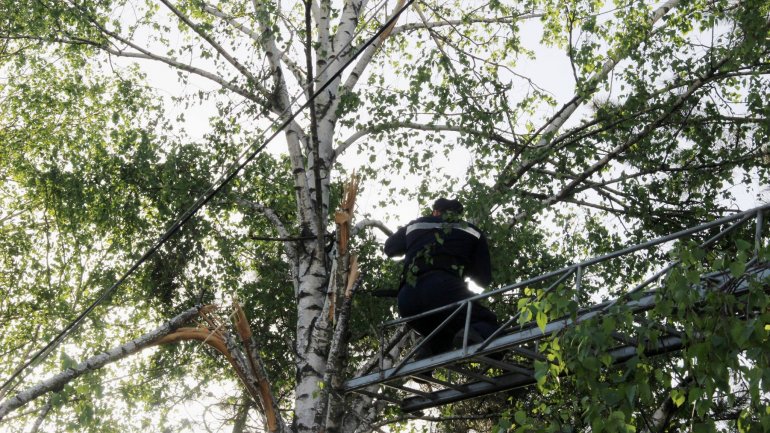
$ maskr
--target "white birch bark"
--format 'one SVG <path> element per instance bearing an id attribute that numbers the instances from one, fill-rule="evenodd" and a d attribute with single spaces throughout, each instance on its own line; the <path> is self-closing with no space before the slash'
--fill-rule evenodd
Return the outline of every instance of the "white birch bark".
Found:
<path id="1" fill-rule="evenodd" d="M 323 249 L 324 245 L 318 245 L 317 241 L 308 241 L 298 244 L 296 273 L 293 277 L 296 289 L 298 315 L 296 327 L 297 338 L 295 347 L 297 372 L 296 376 L 294 418 L 293 429 L 298 432 L 309 431 L 312 427 L 312 414 L 317 400 L 314 395 L 323 372 L 325 358 L 314 345 L 311 337 L 314 324 L 322 308 L 323 302 L 323 289 L 327 276 Z M 318 235 L 317 230 L 325 225 L 315 223 L 315 211 L 312 198 L 313 170 L 305 164 L 311 154 L 303 152 L 303 141 L 307 142 L 307 138 L 301 126 L 295 121 L 290 121 L 285 136 L 293 172 L 298 221 L 302 235 Z M 266 25 L 260 31 L 264 35 L 263 44 L 270 67 L 270 74 L 274 85 L 272 111 L 283 121 L 288 121 L 291 115 L 291 99 L 280 62 L 283 55 L 278 48 Z M 258 14 L 265 5 L 255 0 L 251 3 Z"/>
<path id="2" fill-rule="evenodd" d="M 49 397 L 49 399 L 40 411 L 40 412 L 33 425 L 29 433 L 37 433 L 42 425 L 47 415 L 50 411 L 52 407 L 52 401 Z"/>
<path id="3" fill-rule="evenodd" d="M 297 346 L 297 382 L 295 390 L 295 432 L 313 431 L 318 428 L 316 415 L 320 401 L 319 385 L 326 373 L 330 354 L 329 346 L 332 327 L 324 311 L 329 311 L 323 301 L 333 299 L 326 294 L 331 270 L 326 265 L 323 250 L 324 246 L 309 242 L 304 245 L 309 249 L 300 260 L 300 278 L 298 300 Z M 334 160 L 333 143 L 337 125 L 336 110 L 339 102 L 340 80 L 338 76 L 318 96 L 314 102 L 317 119 L 318 159 L 320 166 L 316 168 L 311 152 L 306 153 L 307 168 L 306 179 L 307 193 L 301 197 L 313 206 L 320 206 L 324 219 L 319 226 L 326 228 L 329 206 L 330 170 Z M 327 0 L 322 0 L 319 5 L 316 23 L 317 37 L 315 86 L 323 85 L 337 72 L 349 53 L 355 32 L 365 0 L 349 0 L 345 3 L 339 27 L 333 37 L 330 33 L 330 21 L 331 3 Z M 316 173 L 320 176 L 321 202 L 317 203 L 313 199 L 316 195 Z M 312 227 L 311 218 L 302 221 Z"/>

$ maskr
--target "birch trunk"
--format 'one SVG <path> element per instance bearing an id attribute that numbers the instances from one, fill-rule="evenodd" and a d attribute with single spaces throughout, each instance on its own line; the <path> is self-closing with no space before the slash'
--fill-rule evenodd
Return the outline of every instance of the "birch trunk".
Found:
<path id="1" fill-rule="evenodd" d="M 291 277 L 295 292 L 297 313 L 295 350 L 296 382 L 294 390 L 294 415 L 290 428 L 278 422 L 278 430 L 290 429 L 298 433 L 316 431 L 327 419 L 332 426 L 346 425 L 351 432 L 372 414 L 370 401 L 352 396 L 354 412 L 340 410 L 341 401 L 319 405 L 319 384 L 323 381 L 339 383 L 342 367 L 334 362 L 342 349 L 330 353 L 333 333 L 338 336 L 347 334 L 345 321 L 335 330 L 339 311 L 335 307 L 340 294 L 335 286 L 348 284 L 347 269 L 332 279 L 334 258 L 327 256 L 326 248 L 332 167 L 338 154 L 333 150 L 338 124 L 338 110 L 342 92 L 351 92 L 391 30 L 363 52 L 345 78 L 333 78 L 358 50 L 356 36 L 368 0 L 344 0 L 339 15 L 334 12 L 337 5 L 328 0 L 319 0 L 311 4 L 314 22 L 311 49 L 314 65 L 313 76 L 303 78 L 301 66 L 287 57 L 291 54 L 277 35 L 272 18 L 276 13 L 269 3 L 252 0 L 250 14 L 255 18 L 250 22 L 223 5 L 200 2 L 200 8 L 214 20 L 246 36 L 264 52 L 264 70 L 253 70 L 248 62 L 220 41 L 188 11 L 167 0 L 160 2 L 181 27 L 186 27 L 197 40 L 237 73 L 231 75 L 187 64 L 166 53 L 155 52 L 82 10 L 93 29 L 115 45 L 93 43 L 110 55 L 149 60 L 211 80 L 232 93 L 238 94 L 269 112 L 280 122 L 287 124 L 284 135 L 290 161 L 296 206 L 294 224 L 285 223 L 264 204 L 243 200 L 238 203 L 264 214 L 287 240 L 297 228 L 303 242 L 286 241 L 285 249 L 291 263 Z M 96 356 L 0 404 L 0 419 L 9 412 L 81 375 L 147 347 L 170 333 L 198 311 L 190 310 L 175 318 L 167 325 L 125 345 Z M 315 131 L 308 130 L 304 116 L 294 117 L 298 104 L 292 99 L 298 88 L 286 80 L 291 76 L 301 84 L 309 78 L 315 88 L 328 84 L 313 102 Z M 247 358 L 237 351 L 233 341 L 227 340 L 229 347 L 221 350 L 232 352 L 231 362 L 247 384 L 257 385 L 258 377 L 252 377 Z M 342 415 L 349 415 L 357 421 L 342 423 Z M 238 84 L 239 76 L 246 79 L 247 85 Z M 331 365 L 335 377 L 326 374 Z M 257 389 L 249 388 L 253 398 Z M 176 342 L 182 335 L 167 340 Z M 399 0 L 397 10 L 405 3 Z"/>
<path id="2" fill-rule="evenodd" d="M 319 428 L 318 418 L 325 419 L 325 414 L 317 415 L 323 397 L 320 386 L 327 372 L 330 354 L 331 337 L 335 313 L 333 305 L 336 297 L 331 265 L 335 258 L 327 257 L 323 245 L 313 241 L 305 243 L 300 252 L 299 262 L 297 303 L 298 312 L 296 349 L 297 359 L 297 382 L 295 388 L 294 429 L 297 433 L 315 431 Z M 314 103 L 318 159 L 313 157 L 312 144 L 307 139 L 304 154 L 297 152 L 291 159 L 306 160 L 305 178 L 302 185 L 296 184 L 298 190 L 304 188 L 306 192 L 298 194 L 298 213 L 303 228 L 314 230 L 318 227 L 326 230 L 328 224 L 330 179 L 330 169 L 334 162 L 334 140 L 337 124 L 337 113 L 341 81 L 338 76 L 320 93 Z M 331 2 L 322 0 L 315 10 L 315 29 L 317 33 L 315 56 L 315 75 L 312 80 L 316 88 L 328 82 L 340 68 L 353 50 L 351 44 L 366 0 L 349 0 L 345 2 L 339 26 L 333 36 L 331 32 Z M 340 281 L 346 281 L 348 277 L 344 272 L 340 276 Z M 326 233 L 312 233 L 318 239 Z M 315 214 L 324 220 L 313 221 Z M 302 146 L 293 146 L 294 151 L 300 150 Z M 321 189 L 320 194 L 315 190 L 319 185 Z"/>
<path id="3" fill-rule="evenodd" d="M 327 276 L 325 266 L 320 262 L 312 257 L 302 257 L 300 265 L 301 274 L 299 284 L 296 352 L 297 356 L 297 382 L 295 388 L 295 413 L 294 432 L 312 432 L 314 412 L 317 403 L 319 384 L 323 376 L 326 359 L 323 343 L 314 337 L 314 329 L 323 308 L 323 294 Z"/>

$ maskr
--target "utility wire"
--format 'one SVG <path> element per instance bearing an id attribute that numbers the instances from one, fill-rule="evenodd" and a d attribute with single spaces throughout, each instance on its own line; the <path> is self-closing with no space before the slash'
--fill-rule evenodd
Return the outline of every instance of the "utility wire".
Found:
<path id="1" fill-rule="evenodd" d="M 155 253 L 175 234 L 204 206 L 230 182 L 296 118 L 299 114 L 313 103 L 317 97 L 337 79 L 341 77 L 345 69 L 365 50 L 393 25 L 400 16 L 416 0 L 407 0 L 405 4 L 398 10 L 347 60 L 340 67 L 327 81 L 316 90 L 310 96 L 295 112 L 291 112 L 291 105 L 297 100 L 292 101 L 284 113 L 289 112 L 288 116 L 260 146 L 250 152 L 243 161 L 238 162 L 251 146 L 247 146 L 246 151 L 242 152 L 238 159 L 230 166 L 235 168 L 229 173 L 225 175 L 217 182 L 186 211 L 177 220 L 115 283 L 106 290 L 91 304 L 73 320 L 52 340 L 19 368 L 0 386 L 0 390 L 4 390 L 25 370 L 32 364 L 44 360 L 68 335 L 76 330 L 87 316 L 119 288 L 137 269 Z"/>
<path id="2" fill-rule="evenodd" d="M 368 24 L 372 22 L 379 11 L 387 4 L 387 0 L 382 0 L 376 7 L 372 8 L 372 15 L 368 18 L 364 20 L 364 25 L 361 26 L 345 45 L 340 48 L 335 55 L 328 60 L 322 69 L 318 72 L 317 76 L 320 76 L 326 72 L 353 43 L 357 37 L 361 34 Z M 47 350 L 49 353 L 61 342 L 51 345 L 50 343 L 33 357 L 30 361 L 20 366 L 13 373 L 11 378 L 0 386 L 0 399 L 8 392 L 13 390 L 14 387 L 8 388 L 9 383 L 19 376 L 36 358 L 40 357 L 44 358 L 49 355 L 41 353 Z M 314 78 L 312 83 L 305 84 L 305 87 L 299 90 L 295 96 L 291 99 L 288 105 L 278 117 L 279 118 L 273 121 L 267 129 L 275 127 L 278 123 L 278 119 L 291 110 L 291 108 L 302 96 L 309 88 L 317 82 L 317 78 Z M 288 238 L 284 239 L 276 238 L 266 238 L 262 239 L 254 237 L 255 240 L 283 240 L 287 241 L 308 240 L 304 238 Z M 370 43 L 366 43 L 360 51 L 355 54 L 351 60 L 342 66 L 340 72 L 346 68 Z M 235 161 L 238 161 L 245 157 L 253 145 L 245 147 L 238 156 Z M 308 103 L 314 100 L 317 94 L 309 96 Z M 145 257 L 140 258 L 140 266 L 142 260 L 147 260 L 154 252 Z M 124 277 L 130 275 L 135 269 L 129 269 Z M 197 302 L 201 303 L 203 295 L 202 290 Z M 209 187 L 205 194 L 212 192 L 213 187 Z M 114 286 L 119 286 L 123 281 L 117 281 Z M 297 111 L 301 111 L 306 107 L 304 106 Z M 75 321 L 82 320 L 79 316 Z M 235 167 L 235 162 L 229 168 Z M 97 303 L 101 302 L 104 300 L 98 299 Z M 222 176 L 221 178 L 217 182 L 222 182 Z M 196 202 L 191 208 L 195 206 L 199 202 Z M 165 242 L 158 239 L 161 244 Z M 58 338 L 62 335 L 60 334 L 55 338 Z M 330 81 L 334 80 L 334 77 L 329 80 Z M 328 87 L 328 83 L 323 87 Z M 109 290 L 114 290 L 112 286 Z M 381 32 L 374 35 L 378 36 Z M 403 8 L 399 13 L 403 12 Z M 278 128 L 279 131 L 283 128 Z M 66 329 L 61 332 L 66 332 Z"/>
<path id="3" fill-rule="evenodd" d="M 305 108 L 337 77 L 341 75 L 342 71 L 370 45 L 384 31 L 381 29 L 360 48 L 340 69 L 337 74 L 328 80 L 322 88 L 314 94 L 309 96 L 305 105 L 301 106 L 296 114 L 290 115 L 289 119 L 277 129 L 278 133 L 274 134 L 241 166 L 236 167 L 237 162 L 246 156 L 253 145 L 246 146 L 233 163 L 230 168 L 235 167 L 235 176 L 247 164 Z M 67 335 L 78 327 L 79 323 L 72 326 L 73 322 L 81 322 L 91 310 L 109 296 L 109 292 L 101 296 L 56 337 L 53 341 L 36 354 L 27 362 L 17 368 L 10 379 L 0 386 L 0 396 L 14 389 L 7 389 L 9 384 L 14 380 L 38 358 L 45 359 L 48 355 Z M 144 256 L 117 281 L 107 292 L 113 291 L 161 246 L 188 220 L 209 200 L 202 202 L 198 209 L 194 209 L 206 195 L 211 194 L 210 200 L 217 192 L 212 185 L 206 192 L 188 211 L 192 210 L 192 214 L 185 219 L 185 214 L 176 222 L 180 227 L 171 227 Z M 325 66 L 316 76 L 320 76 L 326 72 L 353 43 L 369 23 L 373 21 L 378 12 L 387 4 L 387 0 L 383 0 L 373 11 L 371 16 L 365 20 L 364 25 L 360 27 L 349 41 L 331 58 L 327 61 Z M 312 84 L 308 83 L 304 88 L 299 90 L 276 120 L 275 119 L 267 129 L 276 127 L 281 116 L 290 113 L 291 108 L 302 96 Z M 222 177 L 213 185 L 219 184 L 223 187 L 230 179 Z M 394 17 L 393 23 L 406 8 L 402 8 Z M 390 19 L 383 28 L 387 29 L 391 22 Z M 202 301 L 202 292 L 198 301 Z M 318 80 L 314 79 L 313 84 Z"/>

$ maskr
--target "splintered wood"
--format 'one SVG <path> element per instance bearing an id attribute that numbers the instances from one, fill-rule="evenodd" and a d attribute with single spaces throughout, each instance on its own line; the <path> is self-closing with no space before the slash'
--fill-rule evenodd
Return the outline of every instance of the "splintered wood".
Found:
<path id="1" fill-rule="evenodd" d="M 349 289 L 352 281 L 355 281 L 358 275 L 357 261 L 355 257 L 348 257 L 348 252 L 353 216 L 360 179 L 354 172 L 345 187 L 344 195 L 339 207 L 335 214 L 335 222 L 337 225 L 337 273 L 336 277 L 340 283 L 346 286 L 345 289 Z M 335 323 L 336 307 L 338 300 L 337 298 L 343 287 L 334 287 L 329 293 L 329 300 L 328 319 L 330 323 Z"/>
<path id="2" fill-rule="evenodd" d="M 351 231 L 351 225 L 359 184 L 360 178 L 354 173 L 345 188 L 345 194 L 341 203 L 340 208 L 335 214 L 335 221 L 339 235 L 338 239 L 339 255 L 342 256 L 346 255 L 348 251 L 349 239 Z"/>
<path id="3" fill-rule="evenodd" d="M 282 431 L 282 421 L 278 419 L 277 405 L 272 393 L 269 379 L 266 370 L 258 352 L 252 330 L 245 313 L 238 302 L 234 300 L 233 307 L 234 328 L 240 340 L 240 346 L 234 341 L 231 334 L 223 331 L 223 325 L 210 314 L 213 310 L 214 306 L 206 306 L 198 313 L 210 326 L 188 327 L 179 328 L 172 332 L 155 340 L 152 344 L 157 345 L 171 344 L 182 341 L 197 340 L 212 347 L 223 355 L 230 364 L 261 412 L 265 415 L 268 432 L 275 432 Z"/>

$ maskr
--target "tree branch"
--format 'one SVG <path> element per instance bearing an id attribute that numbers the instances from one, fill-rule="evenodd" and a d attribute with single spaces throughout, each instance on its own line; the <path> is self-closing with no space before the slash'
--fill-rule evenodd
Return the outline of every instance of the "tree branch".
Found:
<path id="1" fill-rule="evenodd" d="M 203 7 L 204 11 L 214 16 L 223 20 L 231 26 L 247 36 L 253 41 L 261 46 L 263 45 L 263 35 L 254 31 L 247 27 L 232 16 L 209 4 L 204 4 Z M 278 57 L 280 61 L 287 65 L 288 68 L 299 82 L 301 83 L 305 74 L 300 67 L 292 59 L 287 56 L 285 51 L 282 51 Z"/>
<path id="2" fill-rule="evenodd" d="M 293 240 L 294 238 L 286 228 L 283 222 L 275 210 L 263 204 L 241 198 L 235 198 L 235 203 L 244 208 L 258 211 L 266 217 L 276 229 L 281 237 Z"/>
<path id="3" fill-rule="evenodd" d="M 320 391 L 319 403 L 316 408 L 315 419 L 315 424 L 321 431 L 325 430 L 330 397 L 331 392 L 337 392 L 338 390 L 333 389 L 335 379 L 342 371 L 343 353 L 347 345 L 348 325 L 352 308 L 352 301 L 354 293 L 360 285 L 361 277 L 357 270 L 357 266 L 354 265 L 349 277 L 349 284 L 347 289 L 344 294 L 344 300 L 340 310 L 333 336 L 327 359 L 327 363 L 323 379 L 324 386 Z"/>
<path id="4" fill-rule="evenodd" d="M 476 17 L 465 20 L 449 20 L 434 22 L 411 23 L 400 26 L 394 28 L 393 33 L 394 35 L 417 30 L 422 30 L 433 29 L 443 27 L 473 24 L 509 24 L 528 19 L 540 18 L 545 15 L 541 13 L 530 13 L 506 17 L 492 18 Z"/>
<path id="5" fill-rule="evenodd" d="M 53 399 L 49 398 L 45 405 L 44 405 L 30 430 L 30 433 L 37 433 L 39 430 L 45 418 L 52 408 L 52 400 Z"/>
<path id="6" fill-rule="evenodd" d="M 257 344 L 245 315 L 240 305 L 235 303 L 236 314 L 235 325 L 244 348 L 249 367 L 251 372 L 257 381 L 256 386 L 259 393 L 259 401 L 267 418 L 268 430 L 272 432 L 279 431 L 283 432 L 286 431 L 286 424 L 280 414 L 280 409 L 273 394 L 265 366 L 259 353 Z"/>
<path id="7" fill-rule="evenodd" d="M 425 124 L 403 121 L 405 122 L 391 122 L 370 126 L 354 133 L 344 141 L 338 145 L 334 152 L 334 159 L 338 158 L 344 152 L 362 138 L 370 134 L 388 130 L 392 130 L 406 128 L 425 131 L 440 132 L 456 132 L 474 135 L 484 138 L 488 138 L 512 147 L 517 147 L 520 145 L 512 140 L 508 139 L 497 133 L 476 130 L 463 126 L 435 124 Z"/>
<path id="8" fill-rule="evenodd" d="M 243 65 L 209 35 L 189 18 L 167 0 L 159 0 L 187 26 L 212 47 L 229 63 L 253 84 L 255 85 L 259 82 L 253 74 Z"/>
<path id="9" fill-rule="evenodd" d="M 394 26 L 392 26 L 381 34 L 379 38 L 366 48 L 364 52 L 359 55 L 359 60 L 351 71 L 348 77 L 342 87 L 344 91 L 351 92 L 355 86 L 377 51 L 392 32 Z M 405 0 L 398 0 L 393 14 L 400 12 L 405 4 Z M 387 19 L 389 20 L 394 16 L 392 15 Z M 341 62 L 341 58 L 337 60 Z M 343 57 L 347 56 L 339 56 Z"/>
<path id="10" fill-rule="evenodd" d="M 693 93 L 707 82 L 708 77 L 704 77 L 691 84 L 683 94 L 679 95 L 672 105 L 653 121 L 647 124 L 641 131 L 611 150 L 603 157 L 581 173 L 576 176 L 570 183 L 559 192 L 540 202 L 541 207 L 547 207 L 563 199 L 568 195 L 573 194 L 575 189 L 592 175 L 604 167 L 620 154 L 643 139 L 653 131 L 667 118 L 682 106 L 685 102 Z M 523 217 L 528 215 L 529 211 L 525 210 L 514 216 L 509 222 L 510 227 Z M 712 71 L 716 71 L 729 60 L 728 56 L 713 66 Z"/>
<path id="11" fill-rule="evenodd" d="M 244 97 L 263 106 L 265 105 L 265 101 L 259 98 L 251 92 L 232 83 L 213 73 L 200 68 L 185 64 L 172 58 L 154 53 L 147 49 L 142 47 L 119 34 L 110 30 L 103 26 L 90 16 L 86 14 L 86 19 L 99 31 L 103 34 L 137 51 L 131 52 L 122 49 L 109 47 L 106 44 L 91 40 L 79 38 L 62 39 L 56 38 L 45 40 L 38 38 L 42 41 L 57 43 L 84 45 L 88 45 L 102 50 L 108 53 L 119 57 L 132 58 L 156 61 L 163 63 L 174 68 L 200 76 L 218 84 L 224 88 Z M 257 86 L 257 89 L 264 95 L 268 94 L 266 89 Z"/>
<path id="12" fill-rule="evenodd" d="M 85 374 L 100 368 L 108 364 L 127 357 L 139 351 L 157 344 L 158 340 L 174 331 L 197 315 L 202 308 L 197 306 L 187 310 L 173 318 L 158 328 L 136 339 L 90 358 L 77 365 L 47 379 L 31 387 L 0 403 L 0 421 L 10 412 L 49 392 L 61 389 L 64 385 Z"/>
<path id="13" fill-rule="evenodd" d="M 564 106 L 533 135 L 541 137 L 536 146 L 542 149 L 539 155 L 545 155 L 547 149 L 553 145 L 552 138 L 555 134 L 583 103 L 595 92 L 599 85 L 625 56 L 626 52 L 622 50 L 618 50 L 606 60 L 601 69 L 591 76 L 581 88 L 581 92 L 572 97 Z M 502 171 L 497 183 L 497 189 L 511 186 L 530 168 L 540 161 L 542 157 L 536 157 L 519 162 L 517 166 L 513 168 L 514 160 L 510 161 Z M 653 12 L 646 24 L 651 28 L 659 20 L 679 4 L 680 0 L 669 0 Z"/>
<path id="14" fill-rule="evenodd" d="M 262 238 L 252 237 L 256 240 L 267 240 L 284 241 L 284 251 L 292 263 L 292 267 L 296 276 L 296 267 L 298 267 L 296 246 L 292 244 L 305 238 L 292 236 L 279 216 L 276 211 L 269 207 L 262 204 L 241 198 L 236 198 L 235 201 L 240 207 L 257 211 L 266 217 L 268 220 L 276 229 L 280 236 L 276 238 Z"/>
<path id="15" fill-rule="evenodd" d="M 306 138 L 303 128 L 293 119 L 287 126 L 285 134 L 287 146 L 291 163 L 298 209 L 302 225 L 313 220 L 314 216 L 310 195 L 301 141 Z M 271 75 L 273 79 L 274 90 L 271 94 L 271 103 L 268 107 L 282 120 L 288 119 L 291 115 L 291 101 L 283 74 L 280 59 L 283 55 L 277 47 L 271 30 L 260 24 L 263 34 L 263 44 L 271 70 Z M 252 5 L 256 14 L 269 13 L 265 9 L 265 3 L 253 0 Z"/>

